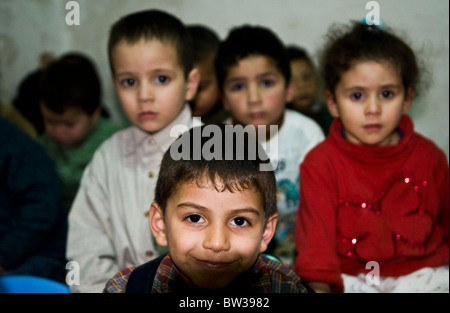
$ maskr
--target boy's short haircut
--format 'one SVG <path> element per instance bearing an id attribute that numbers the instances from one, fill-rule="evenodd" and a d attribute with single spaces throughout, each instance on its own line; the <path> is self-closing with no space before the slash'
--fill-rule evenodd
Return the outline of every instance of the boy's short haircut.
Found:
<path id="1" fill-rule="evenodd" d="M 274 32 L 267 28 L 260 26 L 255 26 L 245 25 L 239 27 L 233 28 L 228 35 L 226 39 L 221 42 L 216 60 L 216 71 L 220 90 L 223 91 L 223 84 L 229 68 L 235 65 L 241 60 L 250 56 L 264 56 L 269 57 L 274 60 L 276 66 L 285 79 L 287 85 L 291 77 L 291 70 L 285 47 L 283 43 Z"/>
<path id="2" fill-rule="evenodd" d="M 50 110 L 58 114 L 63 114 L 66 109 L 72 107 L 78 107 L 91 116 L 101 105 L 101 84 L 99 76 L 93 63 L 88 57 L 80 53 L 67 53 L 57 60 L 50 63 L 43 73 L 40 81 L 39 90 L 39 100 Z"/>
<path id="3" fill-rule="evenodd" d="M 265 222 L 270 217 L 277 213 L 276 194 L 276 183 L 274 171 L 260 171 L 260 165 L 270 163 L 268 156 L 252 134 L 247 132 L 242 128 L 231 125 L 217 124 L 219 125 L 205 125 L 192 128 L 181 135 L 164 154 L 155 190 L 155 200 L 165 213 L 167 201 L 184 183 L 195 183 L 200 187 L 213 187 L 219 192 L 227 190 L 231 192 L 237 192 L 245 190 L 253 190 L 259 193 L 262 197 L 264 204 Z M 211 149 L 210 140 L 216 141 L 220 140 L 221 146 L 220 157 L 211 159 L 209 157 L 205 158 L 205 152 Z M 181 149 L 186 147 L 178 144 L 181 142 L 190 142 L 190 149 L 185 158 L 174 159 L 172 155 L 174 145 Z M 250 149 L 258 149 L 259 153 L 256 153 L 256 157 L 250 157 Z M 229 137 L 234 131 L 232 144 L 227 144 Z M 194 149 L 202 151 L 201 155 L 196 157 Z M 200 144 L 196 147 L 194 141 L 198 139 Z M 217 131 L 209 132 L 213 126 Z M 197 138 L 201 134 L 201 139 Z"/>
<path id="4" fill-rule="evenodd" d="M 315 68 L 314 64 L 311 58 L 305 49 L 302 48 L 294 45 L 291 45 L 286 48 L 288 58 L 290 61 L 299 60 L 303 60 L 307 62 L 312 68 Z"/>
<path id="5" fill-rule="evenodd" d="M 113 75 L 115 74 L 114 67 L 112 61 L 112 54 L 113 50 L 119 42 L 123 40 L 130 44 L 134 44 L 141 40 L 149 41 L 155 39 L 165 43 L 172 43 L 178 55 L 179 62 L 184 70 L 186 79 L 193 68 L 193 62 L 194 54 L 192 40 L 189 32 L 181 20 L 171 14 L 158 10 L 147 10 L 129 14 L 119 20 L 111 27 L 108 44 L 108 53 L 110 68 Z"/>
<path id="6" fill-rule="evenodd" d="M 196 63 L 201 61 L 207 58 L 212 55 L 215 56 L 219 48 L 220 43 L 220 39 L 218 35 L 212 29 L 208 27 L 203 25 L 194 24 L 187 26 L 193 40 L 194 50 L 194 62 Z"/>

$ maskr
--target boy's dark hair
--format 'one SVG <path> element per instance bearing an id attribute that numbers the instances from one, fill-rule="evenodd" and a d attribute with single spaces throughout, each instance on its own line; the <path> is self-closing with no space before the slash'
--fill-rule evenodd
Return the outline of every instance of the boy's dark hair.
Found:
<path id="1" fill-rule="evenodd" d="M 260 26 L 243 25 L 232 29 L 225 40 L 221 42 L 216 60 L 216 71 L 220 90 L 223 91 L 223 84 L 229 68 L 235 65 L 241 60 L 250 56 L 264 56 L 269 57 L 275 61 L 276 66 L 284 77 L 287 85 L 290 81 L 291 75 L 290 65 L 284 45 L 277 35 L 267 28 Z"/>
<path id="2" fill-rule="evenodd" d="M 397 36 L 375 25 L 367 25 L 361 22 L 352 22 L 350 26 L 344 25 L 340 27 L 333 25 L 333 30 L 329 32 L 326 41 L 327 42 L 321 54 L 320 63 L 320 71 L 325 83 L 325 88 L 333 94 L 342 74 L 357 62 L 366 61 L 388 62 L 393 66 L 397 68 L 402 78 L 403 85 L 406 93 L 410 87 L 416 91 L 419 80 L 419 67 L 413 50 L 401 39 Z"/>
<path id="3" fill-rule="evenodd" d="M 253 134 L 238 126 L 220 124 L 216 125 L 205 125 L 192 128 L 181 135 L 165 153 L 160 166 L 160 170 L 155 190 L 155 202 L 165 211 L 168 199 L 184 184 L 194 182 L 200 187 L 210 186 L 221 192 L 226 190 L 233 192 L 251 189 L 261 194 L 264 204 L 265 220 L 277 213 L 276 198 L 276 183 L 274 171 L 260 171 L 260 164 L 271 164 L 269 159 Z M 205 157 L 205 152 L 211 152 L 211 140 L 220 142 L 220 157 L 215 158 Z M 255 157 L 250 157 L 250 149 L 259 149 Z M 189 143 L 190 148 L 187 152 L 179 150 L 187 147 L 180 143 Z M 183 153 L 183 158 L 174 158 L 173 154 Z M 200 145 L 196 146 L 197 139 Z M 199 150 L 201 155 L 196 156 Z M 232 144 L 227 140 L 232 139 Z M 213 151 L 215 156 L 217 151 Z"/>
<path id="4" fill-rule="evenodd" d="M 286 48 L 287 56 L 290 61 L 297 60 L 304 60 L 313 68 L 315 68 L 311 58 L 305 49 L 302 48 L 294 45 L 291 45 Z"/>
<path id="5" fill-rule="evenodd" d="M 210 28 L 203 25 L 195 24 L 193 25 L 188 25 L 187 27 L 191 35 L 193 41 L 194 51 L 194 62 L 198 62 L 202 60 L 207 58 L 212 55 L 215 56 L 219 48 L 220 40 L 218 35 Z"/>
<path id="6" fill-rule="evenodd" d="M 112 62 L 112 53 L 114 48 L 120 41 L 124 40 L 129 44 L 133 44 L 142 39 L 147 40 L 158 40 L 164 43 L 168 43 L 173 44 L 178 56 L 179 62 L 184 70 L 186 79 L 193 68 L 193 60 L 194 54 L 192 40 L 189 32 L 183 23 L 176 17 L 168 13 L 158 10 L 147 10 L 129 14 L 122 18 L 112 25 L 110 32 L 108 44 L 108 53 L 110 68 L 113 75 L 115 74 Z"/>
<path id="7" fill-rule="evenodd" d="M 39 88 L 39 100 L 50 110 L 61 115 L 68 107 L 78 107 L 91 116 L 101 105 L 101 84 L 99 76 L 93 63 L 86 55 L 74 52 L 66 54 L 57 60 L 52 62 L 44 71 L 41 78 Z"/>

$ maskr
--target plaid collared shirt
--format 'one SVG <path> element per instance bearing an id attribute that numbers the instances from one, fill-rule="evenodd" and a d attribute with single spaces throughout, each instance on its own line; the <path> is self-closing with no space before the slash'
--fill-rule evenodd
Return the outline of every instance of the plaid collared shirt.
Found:
<path id="1" fill-rule="evenodd" d="M 260 254 L 255 264 L 250 270 L 249 277 L 257 278 L 250 285 L 249 292 L 264 293 L 306 293 L 307 291 L 301 280 L 290 267 L 285 264 L 268 258 Z M 176 292 L 176 288 L 181 278 L 178 270 L 168 254 L 162 260 L 157 270 L 151 291 L 153 293 L 167 293 Z M 107 283 L 103 292 L 106 293 L 124 293 L 131 274 L 137 267 L 133 266 L 125 269 L 113 276 Z"/>

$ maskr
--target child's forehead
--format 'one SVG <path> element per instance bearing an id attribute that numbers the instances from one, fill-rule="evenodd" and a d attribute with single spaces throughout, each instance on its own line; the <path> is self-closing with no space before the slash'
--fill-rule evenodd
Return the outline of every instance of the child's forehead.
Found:
<path id="1" fill-rule="evenodd" d="M 277 62 L 271 57 L 266 55 L 260 54 L 253 54 L 237 59 L 235 63 L 231 64 L 228 69 L 228 75 L 237 70 L 242 69 L 246 67 L 250 67 L 254 70 L 259 71 L 266 71 L 269 69 L 274 72 L 281 74 L 280 70 L 277 66 Z"/>
<path id="2" fill-rule="evenodd" d="M 215 195 L 219 197 L 226 194 L 228 200 L 232 201 L 235 199 L 242 199 L 244 196 L 252 201 L 263 204 L 264 200 L 262 192 L 253 186 L 243 186 L 237 182 L 231 183 L 225 183 L 218 177 L 214 182 L 208 178 L 204 177 L 180 183 L 173 193 L 170 198 L 175 199 L 194 199 L 199 197 L 205 199 L 208 197 L 200 197 L 207 193 L 210 195 Z M 264 214 L 264 205 L 259 205 L 255 208 L 262 211 L 260 212 Z M 218 203 L 215 200 L 209 203 L 213 206 Z M 219 199 L 217 198 L 213 200 Z"/>
<path id="3" fill-rule="evenodd" d="M 128 50 L 135 49 L 139 47 L 143 49 L 149 49 L 162 48 L 165 50 L 172 50 L 178 57 L 178 51 L 175 43 L 169 40 L 165 40 L 161 39 L 154 37 L 156 38 L 141 38 L 137 40 L 132 41 L 126 38 L 121 39 L 113 48 L 113 52 L 115 52 L 119 49 L 124 50 Z"/>
<path id="4" fill-rule="evenodd" d="M 134 59 L 137 61 L 147 58 L 149 58 L 168 61 L 174 65 L 174 66 L 182 68 L 178 51 L 175 44 L 167 40 L 163 40 L 155 38 L 151 39 L 144 39 L 146 38 L 135 41 L 130 41 L 123 39 L 118 42 L 113 49 L 112 54 L 113 63 L 116 68 L 118 61 Z"/>

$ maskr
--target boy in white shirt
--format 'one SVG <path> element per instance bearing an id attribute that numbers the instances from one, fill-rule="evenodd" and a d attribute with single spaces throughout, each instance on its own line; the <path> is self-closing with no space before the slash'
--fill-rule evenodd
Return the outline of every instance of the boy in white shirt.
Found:
<path id="1" fill-rule="evenodd" d="M 80 269 L 80 284 L 71 286 L 71 291 L 86 292 L 102 292 L 107 280 L 118 271 L 128 266 L 141 264 L 158 256 L 161 252 L 158 248 L 148 227 L 148 211 L 153 200 L 154 190 L 161 160 L 164 153 L 176 138 L 171 136 L 171 127 L 181 125 L 192 128 L 192 115 L 187 103 L 195 94 L 199 80 L 199 74 L 193 67 L 193 55 L 191 38 L 183 23 L 173 15 L 157 10 L 149 10 L 131 14 L 122 18 L 112 26 L 108 44 L 109 58 L 113 82 L 118 94 L 124 112 L 133 125 L 115 134 L 98 149 L 83 175 L 80 187 L 70 213 L 67 258 L 79 263 Z"/>
<path id="2" fill-rule="evenodd" d="M 292 266 L 295 254 L 295 243 L 294 236 L 296 217 L 299 201 L 299 167 L 308 151 L 324 139 L 324 134 L 319 125 L 312 119 L 300 113 L 285 108 L 287 103 L 292 99 L 293 86 L 291 80 L 290 64 L 283 43 L 274 33 L 265 27 L 244 25 L 231 30 L 226 39 L 221 43 L 216 61 L 216 70 L 225 108 L 230 111 L 232 117 L 228 122 L 233 124 L 260 126 L 265 126 L 266 134 L 258 134 L 259 139 L 265 147 L 275 170 L 277 185 L 277 203 L 279 215 L 279 221 L 274 239 L 275 245 L 268 248 L 269 252 Z M 277 132 L 272 131 L 270 125 L 276 126 Z"/>

